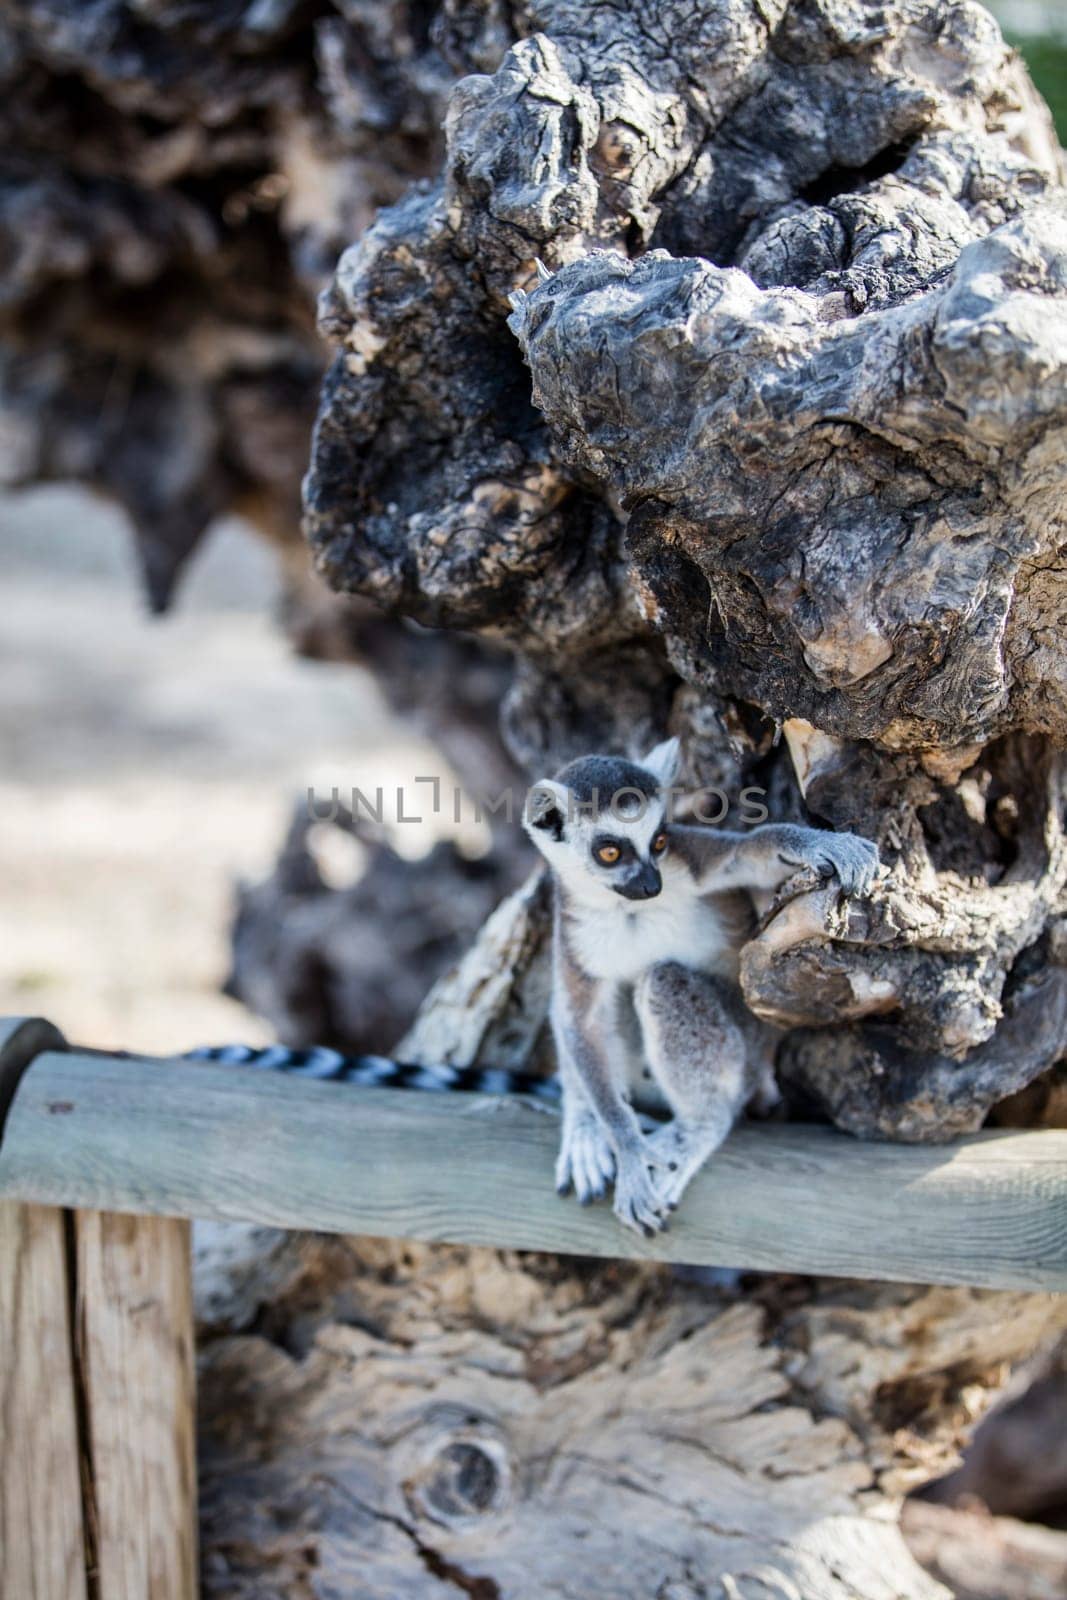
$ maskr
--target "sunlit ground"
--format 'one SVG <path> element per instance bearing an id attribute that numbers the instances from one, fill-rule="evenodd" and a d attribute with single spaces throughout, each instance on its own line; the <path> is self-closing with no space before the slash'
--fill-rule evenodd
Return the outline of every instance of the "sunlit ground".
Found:
<path id="1" fill-rule="evenodd" d="M 127 530 L 121 516 L 80 491 L 52 489 L 0 500 L 0 550 L 5 571 L 0 631 L 0 1013 L 44 1014 L 80 1044 L 159 1051 L 230 1039 L 266 1040 L 265 1024 L 218 992 L 228 969 L 228 929 L 234 880 L 270 870 L 294 803 L 312 786 L 327 796 L 332 785 L 387 788 L 442 767 L 434 752 L 394 723 L 369 675 L 353 667 L 295 660 L 273 616 L 278 586 L 272 555 L 237 522 L 220 525 L 190 573 L 171 616 L 157 621 L 146 614 L 134 575 Z M 397 838 L 409 854 L 429 845 L 430 831 L 405 826 Z"/>

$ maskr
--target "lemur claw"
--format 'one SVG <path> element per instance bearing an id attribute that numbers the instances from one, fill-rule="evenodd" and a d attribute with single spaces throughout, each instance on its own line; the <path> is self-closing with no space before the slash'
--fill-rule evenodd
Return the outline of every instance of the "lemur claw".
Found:
<path id="1" fill-rule="evenodd" d="M 877 848 L 872 842 L 860 836 L 846 833 L 837 835 L 826 835 L 821 840 L 812 865 L 824 875 L 837 877 L 844 893 L 862 895 L 869 893 L 879 869 L 880 860 Z"/>
<path id="2" fill-rule="evenodd" d="M 615 1169 L 615 1158 L 607 1139 L 593 1118 L 581 1118 L 563 1138 L 556 1168 L 556 1191 L 564 1196 L 572 1187 L 580 1204 L 587 1205 L 604 1196 Z"/>
<path id="3" fill-rule="evenodd" d="M 614 1203 L 614 1213 L 622 1224 L 649 1237 L 666 1227 L 665 1207 L 655 1182 L 647 1170 L 645 1161 L 636 1157 L 621 1166 L 616 1175 Z"/>

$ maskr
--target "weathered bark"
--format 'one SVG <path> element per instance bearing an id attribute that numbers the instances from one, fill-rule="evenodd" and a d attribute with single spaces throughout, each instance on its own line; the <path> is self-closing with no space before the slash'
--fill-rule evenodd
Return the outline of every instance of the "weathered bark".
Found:
<path id="1" fill-rule="evenodd" d="M 839 908 L 830 894 L 794 900 L 744 953 L 744 995 L 755 1012 L 792 1030 L 780 1062 L 793 1091 L 855 1133 L 927 1140 L 978 1126 L 993 1104 L 1046 1072 L 1060 1053 L 1067 993 L 1060 922 L 1067 876 L 1060 749 L 1067 729 L 1061 618 L 1062 444 L 1067 408 L 1067 229 L 1060 154 L 1047 113 L 990 18 L 975 4 L 855 6 L 844 1 L 609 8 L 545 0 L 494 75 L 464 78 L 449 96 L 444 177 L 388 210 L 341 259 L 320 323 L 339 351 L 324 387 L 307 495 L 307 531 L 329 582 L 429 623 L 477 630 L 511 644 L 520 662 L 503 723 L 515 755 L 537 770 L 594 747 L 639 753 L 668 726 L 683 735 L 690 782 L 763 782 L 777 816 L 806 815 L 876 837 L 892 874 L 868 903 Z"/>

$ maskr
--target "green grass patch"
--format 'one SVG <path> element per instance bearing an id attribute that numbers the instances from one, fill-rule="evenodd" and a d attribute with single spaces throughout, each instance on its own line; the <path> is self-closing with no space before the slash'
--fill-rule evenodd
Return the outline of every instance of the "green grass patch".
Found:
<path id="1" fill-rule="evenodd" d="M 1019 37 L 1006 31 L 1005 36 L 1020 52 L 1026 62 L 1036 87 L 1050 106 L 1061 143 L 1067 143 L 1067 40 L 1051 36 L 1035 36 Z"/>

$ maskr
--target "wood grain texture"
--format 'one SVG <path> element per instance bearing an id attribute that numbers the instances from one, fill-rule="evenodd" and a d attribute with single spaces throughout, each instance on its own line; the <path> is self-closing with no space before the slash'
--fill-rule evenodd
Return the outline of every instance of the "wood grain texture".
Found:
<path id="1" fill-rule="evenodd" d="M 644 1265 L 258 1229 L 234 1251 L 232 1227 L 218 1232 L 212 1328 L 201 1343 L 201 1478 L 205 1600 L 498 1600 L 950 1600 L 947 1589 L 916 1568 L 897 1527 L 901 1494 L 958 1460 L 962 1390 L 969 1405 L 990 1401 L 1010 1368 L 1067 1327 L 1067 1296 L 784 1278 L 743 1293 Z"/>
<path id="2" fill-rule="evenodd" d="M 62 1213 L 58 1209 L 0 1202 L 0 1594 L 7 1600 L 84 1600 L 87 1594 L 77 1425 L 69 1311 L 69 1271 Z"/>
<path id="3" fill-rule="evenodd" d="M 189 1225 L 179 1219 L 90 1211 L 77 1214 L 77 1335 L 87 1402 L 87 1419 L 95 1506 L 99 1592 L 107 1600 L 195 1600 L 197 1585 L 194 1356 Z"/>
<path id="4" fill-rule="evenodd" d="M 441 1096 L 296 1081 L 252 1069 L 199 1063 L 70 1054 L 41 1055 L 24 1076 L 12 1107 L 0 1168 L 0 1196 L 99 1209 L 262 1222 L 283 1227 L 894 1280 L 1067 1290 L 1067 1133 L 991 1133 L 939 1147 L 862 1143 L 824 1128 L 768 1125 L 739 1129 L 693 1186 L 668 1235 L 645 1242 L 623 1231 L 603 1205 L 585 1210 L 554 1194 L 551 1175 L 557 1124 L 552 1112 L 509 1097 Z"/>

